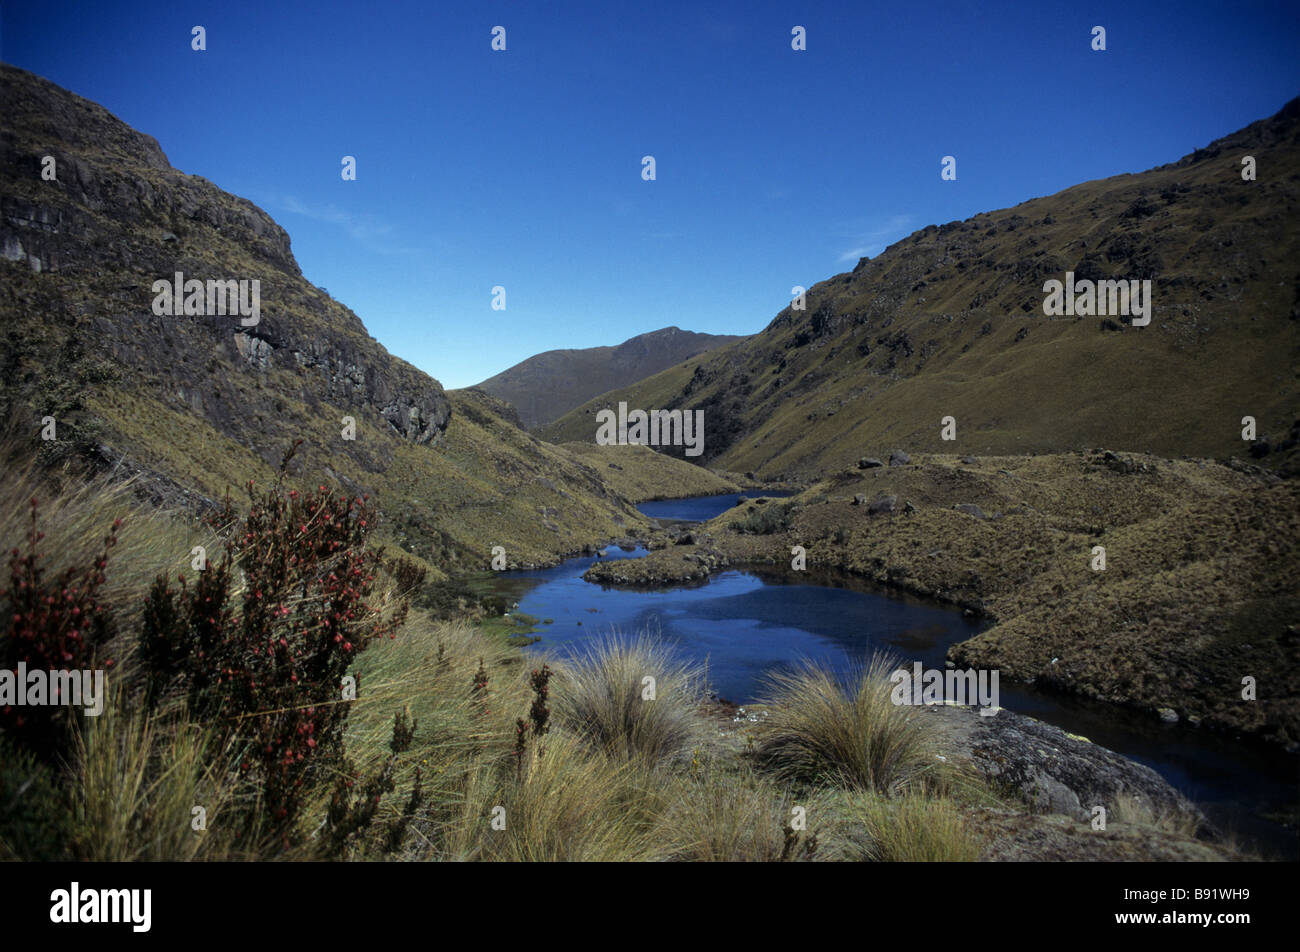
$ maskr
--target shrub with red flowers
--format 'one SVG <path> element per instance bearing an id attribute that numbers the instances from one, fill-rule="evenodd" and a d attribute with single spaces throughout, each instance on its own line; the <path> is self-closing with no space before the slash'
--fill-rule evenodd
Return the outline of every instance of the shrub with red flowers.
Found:
<path id="1" fill-rule="evenodd" d="M 284 489 L 285 472 L 296 446 L 286 456 L 274 487 L 259 494 L 249 482 L 250 511 L 237 520 L 227 498 L 226 510 L 214 523 L 228 526 L 226 550 L 219 561 L 208 565 L 192 586 L 182 579 L 175 588 L 166 576 L 156 580 L 146 606 L 140 647 L 148 672 L 147 696 L 154 701 L 175 682 L 183 684 L 195 713 L 226 719 L 245 746 L 241 765 L 262 783 L 264 805 L 276 830 L 289 842 L 306 789 L 334 777 L 343 763 L 342 737 L 349 706 L 342 693 L 343 678 L 359 653 L 384 634 L 392 637 L 404 620 L 420 573 L 409 566 L 384 567 L 381 550 L 365 545 L 377 517 L 367 497 L 349 497 L 323 486 L 308 492 Z M 376 579 L 385 568 L 398 579 L 398 590 L 406 590 L 386 609 L 377 602 Z"/>
<path id="2" fill-rule="evenodd" d="M 24 550 L 14 547 L 9 556 L 9 585 L 0 591 L 5 604 L 5 620 L 0 632 L 0 667 L 15 673 L 22 662 L 27 670 L 70 671 L 112 667 L 113 659 L 99 657 L 112 632 L 110 617 L 99 599 L 110 551 L 115 544 L 121 520 L 114 521 L 97 556 L 84 569 L 72 566 L 47 579 L 39 546 L 45 535 L 38 528 L 39 501 L 34 497 L 30 502 L 30 522 Z M 68 707 L 52 704 L 18 706 L 8 704 L 0 706 L 0 726 L 25 749 L 43 759 L 52 759 L 63 748 Z"/>

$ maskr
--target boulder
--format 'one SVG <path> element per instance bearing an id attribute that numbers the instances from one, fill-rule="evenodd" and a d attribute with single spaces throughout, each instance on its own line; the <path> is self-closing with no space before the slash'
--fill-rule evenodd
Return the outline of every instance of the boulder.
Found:
<path id="1" fill-rule="evenodd" d="M 884 466 L 883 465 L 882 461 L 876 458 L 863 457 L 859 460 L 857 465 L 858 469 L 870 469 Z"/>
<path id="2" fill-rule="evenodd" d="M 871 502 L 868 508 L 868 513 L 872 515 L 883 514 L 892 514 L 895 510 L 897 502 L 896 496 L 892 495 L 885 495 Z"/>
<path id="3" fill-rule="evenodd" d="M 1090 820 L 1094 806 L 1103 806 L 1111 814 L 1119 797 L 1138 799 L 1157 813 L 1181 813 L 1195 816 L 1210 833 L 1202 812 L 1151 768 L 1056 727 L 1001 708 L 993 716 L 983 716 L 973 707 L 937 706 L 931 709 L 945 717 L 944 730 L 949 732 L 957 756 L 968 761 L 993 784 L 1017 791 L 1032 805 L 1046 812 L 1065 814 L 1079 820 Z"/>
<path id="4" fill-rule="evenodd" d="M 911 459 L 909 455 L 900 450 L 896 450 L 891 453 L 889 460 L 889 464 L 891 467 L 907 465 L 911 463 Z"/>

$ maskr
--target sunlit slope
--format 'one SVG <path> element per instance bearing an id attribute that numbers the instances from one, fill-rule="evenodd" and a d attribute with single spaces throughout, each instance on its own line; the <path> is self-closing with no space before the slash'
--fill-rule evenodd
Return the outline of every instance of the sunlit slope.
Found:
<path id="1" fill-rule="evenodd" d="M 1243 453 L 1241 417 L 1255 416 L 1260 436 L 1285 434 L 1299 414 L 1300 335 L 1300 101 L 1168 166 L 1083 184 L 1006 209 L 919 231 L 853 269 L 810 288 L 804 312 L 786 308 L 758 335 L 592 400 L 544 430 L 556 441 L 593 439 L 595 411 L 626 399 L 630 407 L 706 409 L 706 463 L 730 470 L 806 476 L 833 470 L 894 447 L 920 451 L 984 453 L 1048 452 L 1103 445 L 1175 456 Z M 1151 325 L 1133 328 L 1125 315 L 1044 316 L 1044 281 L 1064 280 L 1067 270 L 1081 279 L 1152 280 Z M 941 420 L 950 415 L 957 421 L 957 442 L 940 441 Z M 1241 159 L 1254 156 L 1258 180 L 1243 181 Z"/>

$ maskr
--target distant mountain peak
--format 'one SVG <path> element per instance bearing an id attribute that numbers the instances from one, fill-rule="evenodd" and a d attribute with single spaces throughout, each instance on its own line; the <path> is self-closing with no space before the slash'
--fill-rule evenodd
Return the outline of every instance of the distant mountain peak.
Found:
<path id="1" fill-rule="evenodd" d="M 613 346 L 547 351 L 527 359 L 475 386 L 514 405 L 524 425 L 532 429 L 549 423 L 590 399 L 612 388 L 631 384 L 675 364 L 744 338 L 739 336 L 702 334 L 671 326 L 637 335 Z"/>

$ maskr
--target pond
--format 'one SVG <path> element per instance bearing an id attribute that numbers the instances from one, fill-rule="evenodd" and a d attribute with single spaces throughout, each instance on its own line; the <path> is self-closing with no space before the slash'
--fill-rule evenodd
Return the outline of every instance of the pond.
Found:
<path id="1" fill-rule="evenodd" d="M 724 571 L 704 581 L 648 590 L 590 584 L 580 577 L 597 559 L 586 555 L 543 570 L 498 573 L 487 580 L 493 592 L 518 605 L 518 612 L 538 617 L 541 641 L 526 650 L 566 653 L 614 633 L 631 636 L 645 631 L 672 645 L 681 656 L 706 666 L 710 686 L 724 699 L 743 705 L 762 697 L 764 674 L 806 658 L 821 661 L 842 672 L 877 649 L 942 670 L 948 646 L 978 634 L 982 625 L 949 607 L 881 589 L 845 573 L 822 569 L 794 572 L 783 566 L 746 566 Z M 1295 757 L 1273 749 L 1252 745 L 1212 731 L 1162 723 L 1147 714 L 1037 690 L 1005 680 L 1000 683 L 1000 706 L 1055 725 L 1152 767 L 1217 822 L 1239 834 L 1241 840 L 1276 858 L 1296 859 L 1296 834 L 1266 816 L 1294 810 L 1297 793 Z M 609 546 L 606 560 L 644 556 L 645 549 Z M 675 514 L 689 510 L 681 506 L 658 510 Z M 702 507 L 702 500 L 672 501 Z"/>
<path id="2" fill-rule="evenodd" d="M 736 506 L 741 498 L 755 499 L 764 497 L 772 499 L 784 498 L 797 494 L 792 490 L 752 490 L 737 493 L 659 500 L 641 503 L 636 507 L 644 515 L 662 522 L 683 521 L 707 521 Z"/>

